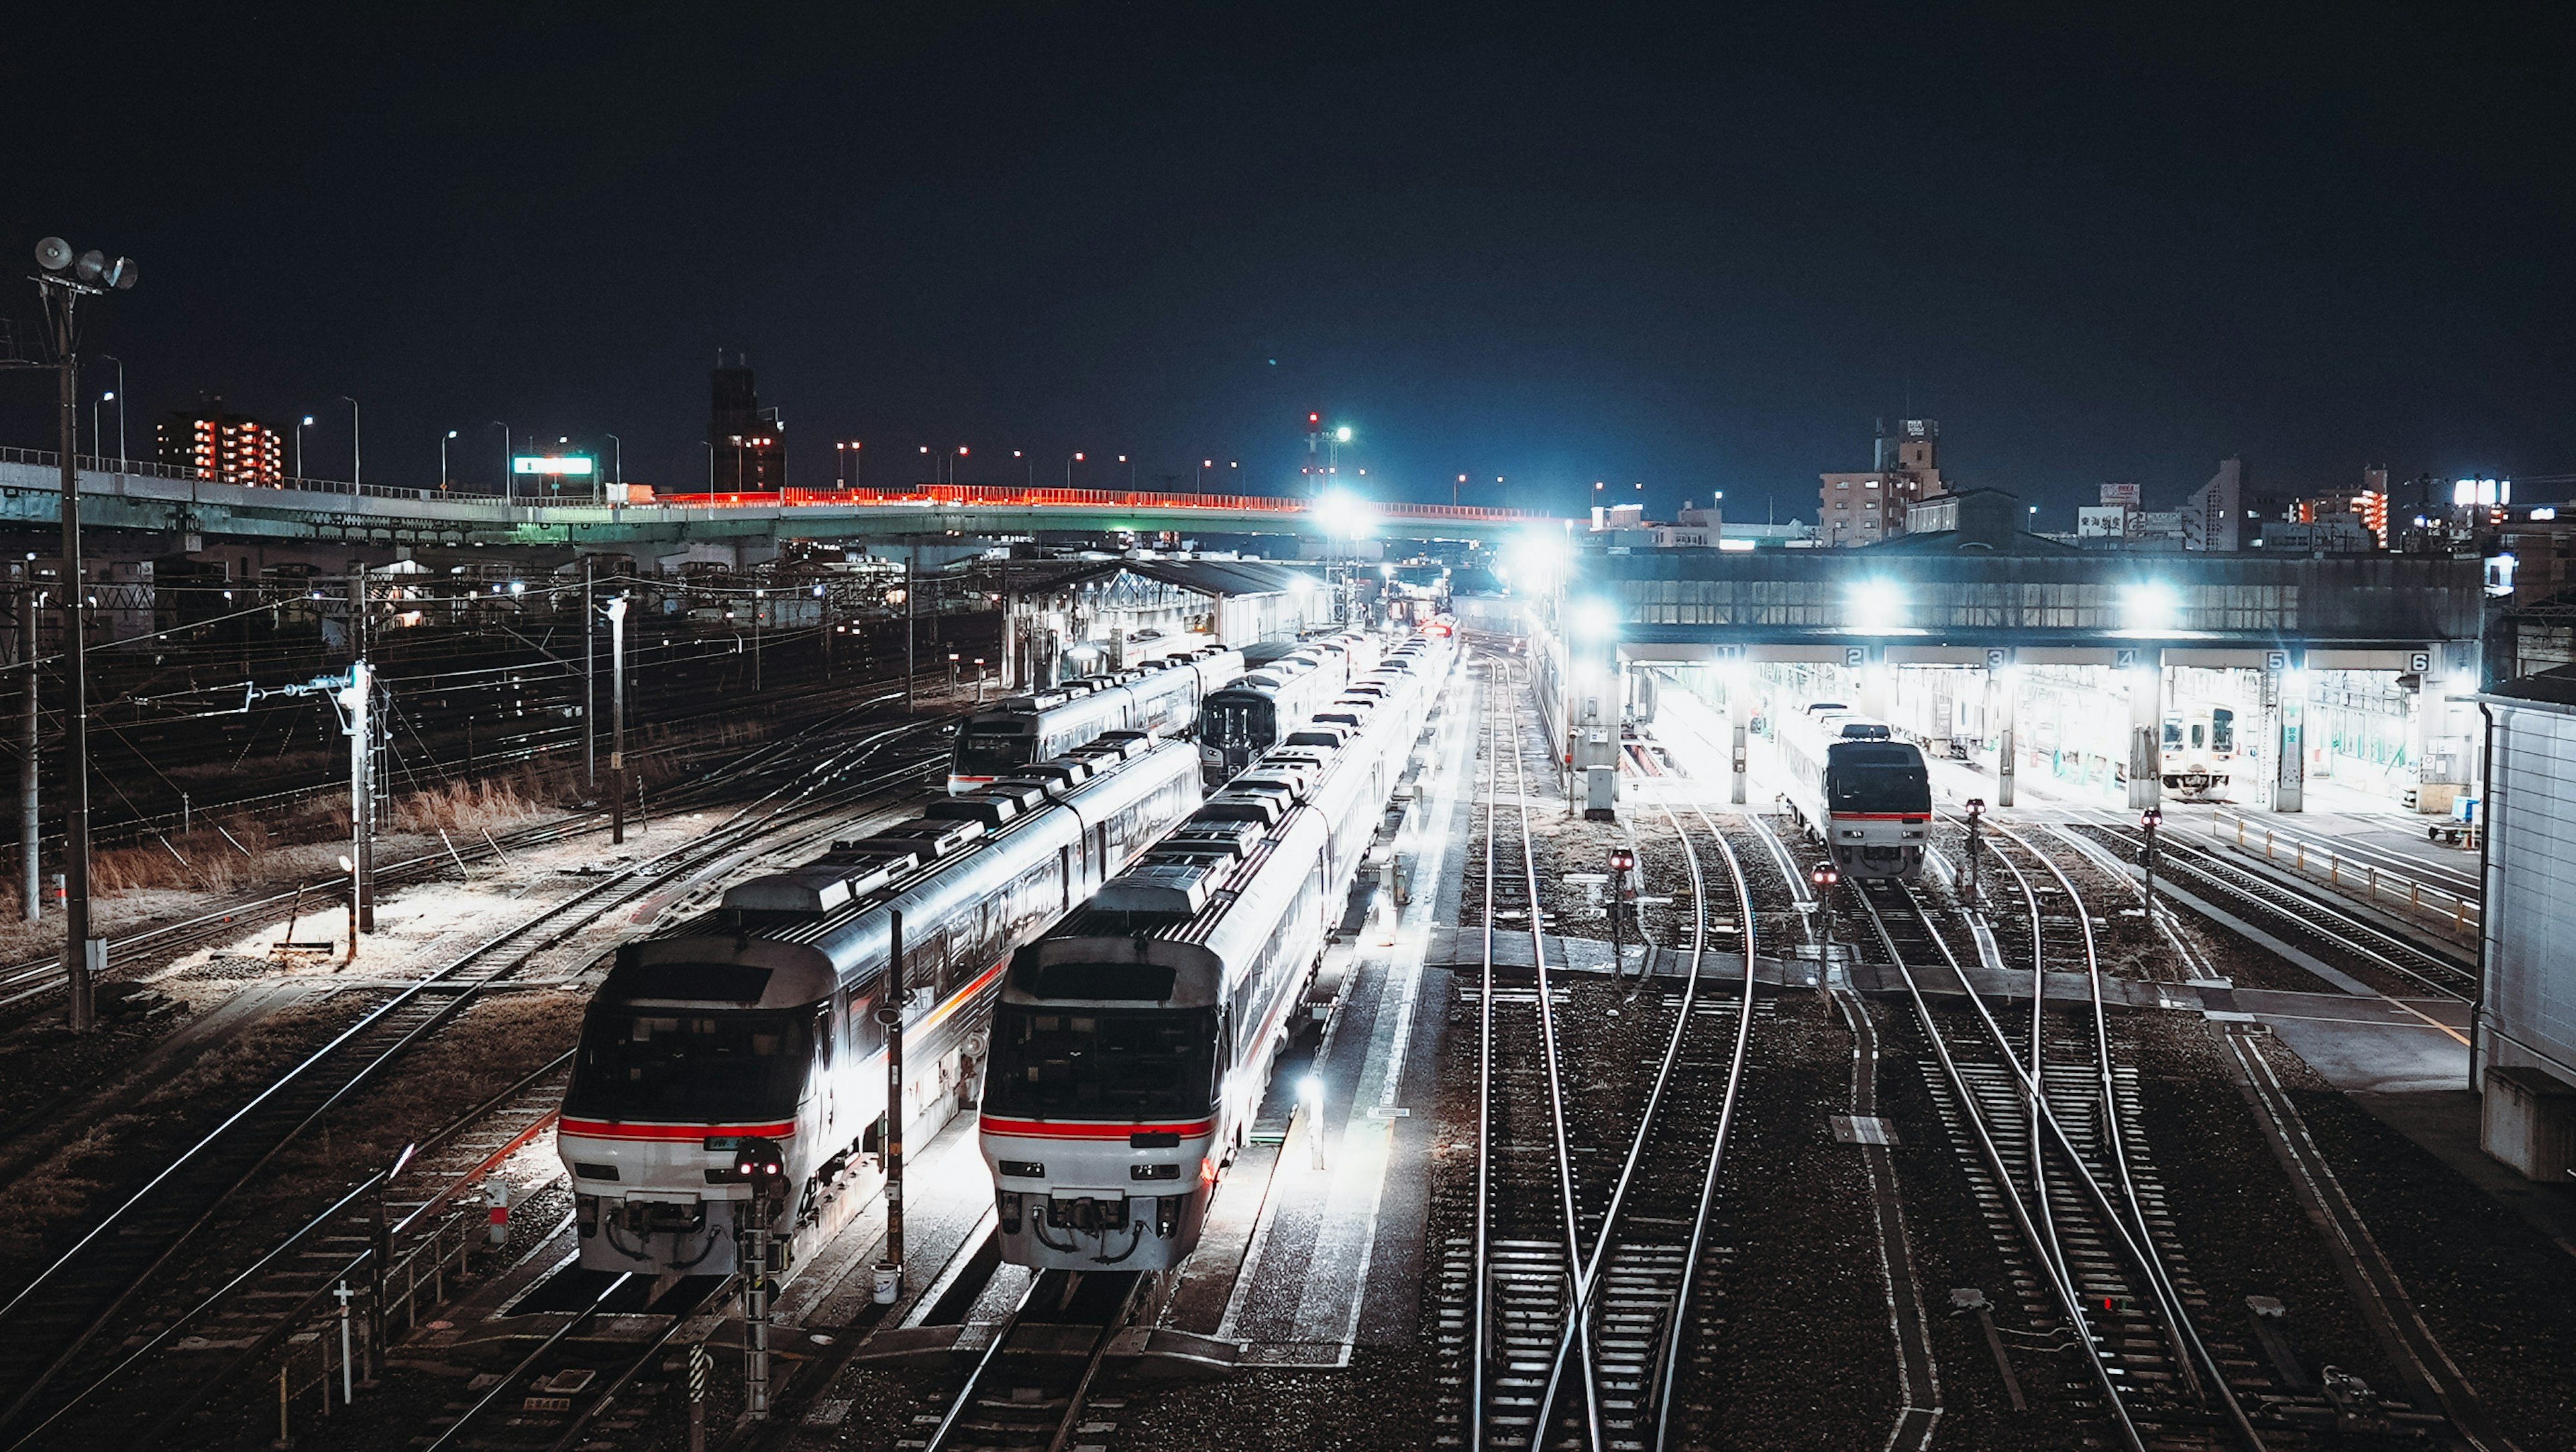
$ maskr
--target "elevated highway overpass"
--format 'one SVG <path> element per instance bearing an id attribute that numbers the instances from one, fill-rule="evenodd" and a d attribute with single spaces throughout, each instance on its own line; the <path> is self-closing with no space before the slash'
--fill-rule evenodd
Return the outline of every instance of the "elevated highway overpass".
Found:
<path id="1" fill-rule="evenodd" d="M 193 551 L 211 539 L 335 547 L 544 547 L 670 553 L 701 544 L 759 544 L 789 538 L 823 541 L 1022 536 L 1041 532 L 1112 535 L 1275 535 L 1325 539 L 1367 534 L 1386 538 L 1494 541 L 1535 525 L 1560 526 L 1537 512 L 1394 503 L 1368 505 L 1360 515 L 1292 498 L 1174 492 L 941 485 L 747 494 L 657 494 L 634 486 L 627 498 L 595 502 L 520 502 L 460 491 L 298 480 L 283 489 L 218 483 L 152 465 L 83 458 L 78 477 L 86 528 L 164 538 L 160 552 Z M 0 529 L 51 530 L 59 521 L 60 466 L 52 453 L 0 450 Z M 102 538 L 99 553 L 114 551 L 117 541 Z"/>

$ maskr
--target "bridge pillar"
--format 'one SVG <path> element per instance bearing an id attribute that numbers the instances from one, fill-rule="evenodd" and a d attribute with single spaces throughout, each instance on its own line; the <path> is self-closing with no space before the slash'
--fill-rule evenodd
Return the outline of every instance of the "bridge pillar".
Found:
<path id="1" fill-rule="evenodd" d="M 2275 773 L 2272 809 L 2278 812 L 2303 812 L 2304 751 L 2303 718 L 2308 676 L 2302 659 L 2266 680 L 2278 703 L 2273 714 L 2274 729 Z"/>
<path id="2" fill-rule="evenodd" d="M 1887 663 L 1884 645 L 1868 646 L 1859 673 L 1858 707 L 1860 714 L 1877 720 L 1891 721 L 1893 708 L 1892 667 Z"/>
<path id="3" fill-rule="evenodd" d="M 2128 766 L 2128 806 L 2134 810 L 2161 806 L 2161 735 L 2163 723 L 2165 675 L 2160 648 L 2139 648 L 2132 668 L 2127 673 L 2131 715 Z"/>
<path id="4" fill-rule="evenodd" d="M 1998 742 L 1995 807 L 2012 807 L 2015 803 L 2017 768 L 2016 715 L 2018 676 L 2006 657 L 1999 651 L 1990 653 L 1987 680 L 1990 719 L 1996 723 Z"/>

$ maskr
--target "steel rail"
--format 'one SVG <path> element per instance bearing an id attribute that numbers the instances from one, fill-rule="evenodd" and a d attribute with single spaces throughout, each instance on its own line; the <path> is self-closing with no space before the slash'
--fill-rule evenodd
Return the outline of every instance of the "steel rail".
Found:
<path id="1" fill-rule="evenodd" d="M 2048 871 L 2066 895 L 2082 937 L 2097 1061 L 2096 1085 L 2100 1098 L 2103 1139 L 2107 1142 L 2120 1193 L 2141 1251 L 2153 1249 L 2154 1241 L 2149 1218 L 2138 1195 L 2119 1110 L 2108 1031 L 2108 1013 L 2091 916 L 2080 891 L 2058 863 L 2000 821 L 1994 831 L 2022 849 Z M 2204 1341 L 2161 1255 L 2141 1255 L 2141 1263 L 2159 1302 L 2168 1333 L 2180 1339 L 2178 1363 L 2198 1399 L 2205 1404 L 2212 1386 L 2244 1445 L 2257 1452 L 2265 1447 L 2213 1350 Z M 2070 1149 L 2069 1159 L 2077 1175 L 2091 1179 L 2091 1171 Z M 2198 1368 L 2205 1367 L 2209 1376 L 2204 1383 Z"/>
<path id="2" fill-rule="evenodd" d="M 2264 878 L 2222 856 L 2167 835 L 2159 837 L 2159 851 L 2170 871 L 2186 872 L 2238 901 L 2254 904 L 2263 912 L 2283 918 L 2301 931 L 2372 965 L 2414 981 L 2443 997 L 2465 1002 L 2473 997 L 2392 955 L 2408 954 L 2436 971 L 2475 984 L 2476 971 L 2356 917 L 2317 891 L 2303 891 Z M 2078 824 L 2109 832 L 2124 845 L 2143 842 L 2143 836 L 2123 821 L 2082 820 Z M 2378 940 L 2385 948 L 2361 940 L 2356 934 Z"/>
<path id="3" fill-rule="evenodd" d="M 1504 716 L 1512 729 L 1509 736 L 1515 780 L 1514 809 L 1519 822 L 1521 873 L 1529 910 L 1528 920 L 1537 990 L 1537 1007 L 1559 1191 L 1561 1197 L 1572 1304 L 1569 1313 L 1577 1329 L 1586 1398 L 1587 1423 L 1593 1448 L 1602 1446 L 1600 1406 L 1589 1321 L 1589 1305 L 1581 1275 L 1580 1218 L 1573 1185 L 1571 1151 L 1540 906 L 1542 900 L 1527 806 L 1528 777 L 1517 712 Z M 1533 1440 L 1544 1441 L 1547 1429 L 1544 1424 L 1533 1426 Z"/>
<path id="4" fill-rule="evenodd" d="M 69 1272 L 91 1247 L 120 1227 L 162 1189 L 278 1095 L 301 1085 L 308 1074 L 432 988 L 458 988 L 457 976 L 502 946 L 621 888 L 644 890 L 779 826 L 790 816 L 783 804 L 760 818 L 751 815 L 755 808 L 786 791 L 793 782 L 773 788 L 700 837 L 628 866 L 481 943 L 446 966 L 401 990 L 274 1081 L 175 1158 L 0 1306 L 1 1325 L 40 1290 Z M 359 1067 L 283 1134 L 272 1137 L 266 1149 L 163 1245 L 144 1268 L 112 1291 L 106 1304 L 0 1412 L 0 1427 L 14 1420 L 180 1248 L 202 1230 L 216 1212 L 323 1115 L 406 1050 L 461 1012 L 479 987 L 500 979 L 636 894 L 632 890 L 455 993 L 452 999 Z M 809 768 L 791 802 L 811 795 L 862 748 L 852 747 Z M 926 768 L 927 763 L 841 790 L 834 800 L 797 809 L 797 817 L 838 810 L 839 798 L 855 797 Z"/>
<path id="5" fill-rule="evenodd" d="M 188 1327 L 273 1266 L 305 1238 L 335 1222 L 369 1190 L 390 1186 L 389 1173 L 380 1171 L 366 1177 L 339 1200 L 282 1238 L 256 1261 L 188 1309 L 177 1314 L 154 1335 L 61 1404 L 43 1421 L 35 1424 L 10 1445 L 10 1452 L 31 1444 L 47 1430 L 148 1357 L 178 1338 Z M 414 1148 L 414 1156 L 432 1152 L 568 1065 L 575 1053 L 569 1050 L 424 1138 Z M 266 1334 L 232 1362 L 209 1377 L 135 1443 L 139 1446 L 155 1443 L 177 1418 L 185 1415 L 276 1339 Z M 421 1217 L 444 1205 L 464 1181 L 460 1178 L 387 1229 L 387 1240 L 400 1236 Z M 324 1281 L 354 1273 L 376 1254 L 372 1246 Z M 281 1319 L 277 1335 L 292 1325 L 292 1315 Z"/>
<path id="6" fill-rule="evenodd" d="M 2132 1452 L 2148 1452 L 2147 1444 L 2090 1329 L 2075 1288 L 2063 1277 L 2059 1260 L 2043 1242 L 2043 1233 L 2015 1185 L 2010 1169 L 1987 1124 L 1987 1113 L 1966 1081 L 1913 972 L 1871 894 L 1863 890 L 1858 897 L 1890 961 L 1902 979 L 1930 1047 L 1997 1184 L 2012 1190 L 2000 1197 L 2029 1248 L 2036 1254 L 2070 1327 L 2082 1338 L 2086 1361 L 2111 1410 L 2122 1439 Z M 1966 973 L 1936 932 L 1931 942 L 1964 987 L 1968 982 Z M 2001 1040 L 2001 1029 L 1988 1018 L 1989 1030 Z M 1984 1015 L 1983 1002 L 1971 993 L 1971 999 Z"/>
<path id="7" fill-rule="evenodd" d="M 497 1401 L 510 1393 L 524 1375 L 576 1329 L 602 1310 L 611 1299 L 640 1273 L 631 1271 L 621 1272 L 602 1289 L 590 1304 L 569 1318 L 510 1371 L 502 1376 L 474 1403 L 429 1442 L 422 1452 L 438 1452 L 452 1441 L 458 1433 Z M 675 1325 L 682 1318 L 673 1317 Z"/>
<path id="8" fill-rule="evenodd" d="M 1660 1109 L 1684 1040 L 1689 1037 L 1709 925 L 1704 881 L 1697 851 L 1668 802 L 1659 797 L 1657 803 L 1683 851 L 1691 883 L 1693 907 L 1693 936 L 1680 1006 L 1629 1148 L 1611 1192 L 1590 1258 L 1576 1261 L 1577 1304 L 1588 1307 L 1612 1245 L 1617 1239 L 1631 1184 L 1654 1136 Z M 1576 1341 L 1576 1327 L 1570 1322 L 1559 1333 L 1535 1426 L 1543 1429 L 1551 1424 L 1564 1364 Z M 1686 1259 L 1682 1282 L 1684 1296 L 1696 1265 L 1696 1233 L 1693 1254 Z M 1682 1326 L 1677 1316 L 1668 1329 L 1667 1344 L 1678 1342 Z M 1730 1085 L 1740 1074 L 1744 1042 L 1740 1037 L 1735 1071 L 1730 1074 Z M 1734 1102 L 1730 1091 L 1721 1116 L 1720 1138 Z M 1748 1031 L 1752 999 L 1748 981 L 1743 1015 Z"/>

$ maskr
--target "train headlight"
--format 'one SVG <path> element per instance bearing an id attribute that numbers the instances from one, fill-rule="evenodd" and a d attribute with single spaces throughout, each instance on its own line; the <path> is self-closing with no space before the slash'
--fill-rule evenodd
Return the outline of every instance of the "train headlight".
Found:
<path id="1" fill-rule="evenodd" d="M 998 1162 L 998 1173 L 1003 1177 L 1043 1179 L 1047 1172 L 1043 1162 L 1003 1160 Z"/>

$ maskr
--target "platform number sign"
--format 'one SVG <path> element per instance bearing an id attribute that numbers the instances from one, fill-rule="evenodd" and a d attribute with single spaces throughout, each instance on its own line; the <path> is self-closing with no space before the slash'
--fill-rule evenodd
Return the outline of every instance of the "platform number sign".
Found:
<path id="1" fill-rule="evenodd" d="M 2285 672 L 2288 668 L 2289 658 L 2286 651 L 2275 650 L 2266 652 L 2264 668 L 2268 673 L 2277 674 Z"/>
<path id="2" fill-rule="evenodd" d="M 2009 662 L 2009 654 L 2007 648 L 1987 648 L 1985 652 L 1985 665 L 1990 670 L 1999 670 L 2005 668 Z"/>
<path id="3" fill-rule="evenodd" d="M 1844 664 L 1846 668 L 1858 670 L 1864 666 L 1866 659 L 1866 647 L 1853 646 L 1844 648 Z"/>
<path id="4" fill-rule="evenodd" d="M 2429 672 L 2431 664 L 2430 652 L 2412 652 L 2408 658 L 2408 672 L 2420 676 Z"/>
<path id="5" fill-rule="evenodd" d="M 2115 669 L 2125 671 L 2137 669 L 2139 653 L 2136 648 L 2116 648 L 2114 652 L 2115 658 Z"/>

